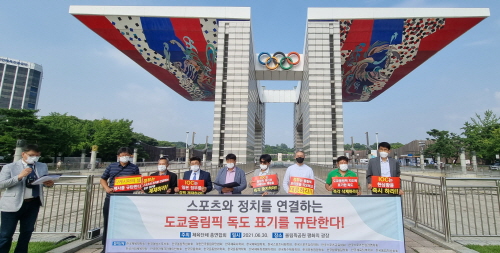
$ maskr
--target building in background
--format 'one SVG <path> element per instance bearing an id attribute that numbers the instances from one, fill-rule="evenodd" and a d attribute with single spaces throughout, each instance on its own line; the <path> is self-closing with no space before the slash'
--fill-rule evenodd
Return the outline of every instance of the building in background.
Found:
<path id="1" fill-rule="evenodd" d="M 15 109 L 30 109 L 35 110 L 37 107 L 43 73 L 42 66 L 38 64 L 14 59 L 4 57 L 0 57 L 0 108 Z"/>

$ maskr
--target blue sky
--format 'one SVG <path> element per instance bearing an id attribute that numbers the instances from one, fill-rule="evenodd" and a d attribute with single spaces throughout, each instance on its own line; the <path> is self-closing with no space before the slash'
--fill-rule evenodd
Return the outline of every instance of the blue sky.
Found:
<path id="1" fill-rule="evenodd" d="M 355 142 L 366 143 L 365 132 L 370 132 L 370 143 L 375 142 L 375 132 L 378 132 L 379 141 L 398 142 L 404 143 L 428 137 L 426 132 L 433 128 L 460 133 L 464 122 L 489 109 L 500 115 L 500 86 L 494 75 L 498 72 L 500 53 L 494 46 L 500 41 L 500 0 L 471 1 L 467 0 L 423 0 L 407 1 L 361 0 L 335 1 L 299 0 L 209 1 L 107 1 L 34 0 L 30 1 L 0 1 L 0 18 L 2 38 L 0 42 L 0 56 L 39 63 L 44 67 L 44 75 L 38 107 L 42 116 L 54 112 L 65 113 L 86 119 L 116 119 L 125 118 L 133 120 L 134 131 L 162 140 L 185 141 L 187 131 L 197 133 L 195 143 L 203 143 L 208 135 L 211 142 L 213 131 L 213 102 L 189 102 L 159 81 L 89 29 L 68 13 L 69 5 L 115 5 L 248 6 L 252 8 L 252 24 L 255 52 L 303 51 L 307 7 L 419 7 L 424 8 L 445 7 L 490 8 L 491 16 L 443 49 L 387 91 L 368 103 L 344 103 L 344 114 L 345 142 L 349 143 L 352 135 Z M 283 143 L 293 146 L 293 104 L 268 104 L 266 115 L 266 144 L 273 145 Z M 291 89 L 296 83 L 278 82 L 261 82 L 269 89 Z"/>

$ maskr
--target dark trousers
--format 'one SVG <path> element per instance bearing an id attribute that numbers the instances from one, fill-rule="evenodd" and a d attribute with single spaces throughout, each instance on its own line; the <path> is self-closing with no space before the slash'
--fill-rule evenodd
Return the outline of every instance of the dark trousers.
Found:
<path id="1" fill-rule="evenodd" d="M 0 253 L 8 253 L 11 247 L 13 234 L 14 234 L 18 221 L 20 221 L 20 233 L 18 239 L 17 245 L 14 252 L 17 253 L 28 253 L 28 245 L 34 230 L 34 226 L 37 218 L 41 203 L 39 199 L 36 199 L 29 202 L 23 202 L 21 208 L 16 212 L 1 212 L 0 241 Z"/>
<path id="2" fill-rule="evenodd" d="M 104 250 L 106 246 L 107 231 L 108 229 L 108 220 L 109 212 L 110 198 L 108 195 L 105 199 L 103 207 L 104 226 L 104 232 L 102 238 L 102 243 L 104 246 Z"/>

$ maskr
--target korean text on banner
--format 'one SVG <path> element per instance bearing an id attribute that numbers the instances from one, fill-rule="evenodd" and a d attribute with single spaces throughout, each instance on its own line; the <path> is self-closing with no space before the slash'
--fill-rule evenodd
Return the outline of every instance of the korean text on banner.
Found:
<path id="1" fill-rule="evenodd" d="M 201 253 L 254 252 L 297 252 L 306 253 L 329 252 L 404 252 L 404 234 L 401 199 L 397 197 L 372 196 L 342 197 L 284 195 L 280 196 L 231 196 L 143 195 L 115 195 L 111 196 L 109 221 L 107 233 L 106 250 L 111 253 L 118 252 L 160 252 Z"/>
<path id="2" fill-rule="evenodd" d="M 400 178 L 398 177 L 390 177 L 372 176 L 372 191 L 373 193 L 384 194 L 390 194 L 397 195 L 399 194 L 400 184 Z"/>
<path id="3" fill-rule="evenodd" d="M 168 187 L 169 180 L 169 176 L 167 175 L 163 175 L 165 176 L 144 176 L 143 179 L 143 185 L 142 187 L 145 193 L 156 193 L 162 191 L 166 191 Z"/>
<path id="4" fill-rule="evenodd" d="M 268 175 L 258 176 L 252 177 L 252 181 L 254 182 L 252 185 L 254 194 L 260 194 L 266 192 L 275 192 L 279 191 L 278 183 L 278 179 L 276 174 L 270 174 L 272 175 Z"/>
<path id="5" fill-rule="evenodd" d="M 203 194 L 202 188 L 204 187 L 204 180 L 178 180 L 179 195 L 180 194 Z"/>
<path id="6" fill-rule="evenodd" d="M 315 184 L 313 179 L 298 177 L 290 177 L 290 182 L 289 189 L 288 193 L 292 194 L 301 195 L 313 195 L 314 193 L 314 184 Z"/>
<path id="7" fill-rule="evenodd" d="M 332 177 L 332 189 L 333 187 L 332 193 L 335 194 L 354 195 L 358 194 L 359 189 L 358 178 L 356 177 Z"/>
<path id="8" fill-rule="evenodd" d="M 142 178 L 139 174 L 135 176 L 116 177 L 115 180 L 113 190 L 115 192 L 127 191 L 131 191 L 140 190 L 142 187 Z"/>

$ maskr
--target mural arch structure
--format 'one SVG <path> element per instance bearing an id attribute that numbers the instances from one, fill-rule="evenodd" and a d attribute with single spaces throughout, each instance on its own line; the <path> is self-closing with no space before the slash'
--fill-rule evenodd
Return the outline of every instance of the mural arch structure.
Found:
<path id="1" fill-rule="evenodd" d="M 395 84 L 413 70 L 451 42 L 489 16 L 489 9 L 479 8 L 434 8 L 430 9 L 380 8 L 309 8 L 303 52 L 255 52 L 253 42 L 250 8 L 242 7 L 93 6 L 70 6 L 70 13 L 92 30 L 184 98 L 193 101 L 214 101 L 213 160 L 221 162 L 228 153 L 236 153 L 239 162 L 252 163 L 262 153 L 265 142 L 265 103 L 294 103 L 294 147 L 305 151 L 308 163 L 328 164 L 344 153 L 343 102 L 368 102 Z M 260 80 L 298 80 L 296 88 L 292 90 L 267 90 L 259 84 Z"/>

